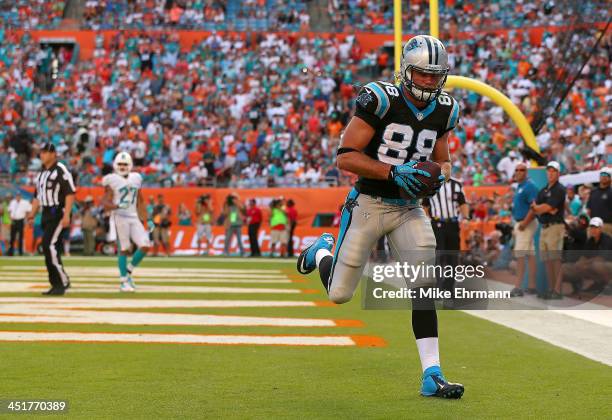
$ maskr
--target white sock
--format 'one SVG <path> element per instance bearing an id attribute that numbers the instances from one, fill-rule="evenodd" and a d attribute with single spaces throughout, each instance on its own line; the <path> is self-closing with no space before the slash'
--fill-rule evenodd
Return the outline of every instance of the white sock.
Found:
<path id="1" fill-rule="evenodd" d="M 127 266 L 127 269 L 129 273 L 133 272 L 134 268 L 134 267 L 130 262 Z"/>
<path id="2" fill-rule="evenodd" d="M 331 252 L 328 250 L 323 248 L 321 249 L 320 249 L 316 252 L 315 257 L 317 267 L 319 266 L 322 259 L 326 256 L 332 256 Z"/>
<path id="3" fill-rule="evenodd" d="M 128 278 L 127 276 L 125 277 L 120 277 L 120 281 L 123 282 L 127 282 Z"/>
<path id="4" fill-rule="evenodd" d="M 423 371 L 432 366 L 440 366 L 439 348 L 438 341 L 438 337 L 429 337 L 425 338 L 417 339 L 416 342 L 420 358 Z"/>

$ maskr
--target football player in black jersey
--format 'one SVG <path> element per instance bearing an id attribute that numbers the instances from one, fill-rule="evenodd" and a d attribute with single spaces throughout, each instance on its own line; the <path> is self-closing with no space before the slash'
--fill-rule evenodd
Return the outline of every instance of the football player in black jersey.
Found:
<path id="1" fill-rule="evenodd" d="M 416 162 L 430 160 L 439 164 L 443 170 L 439 185 L 450 177 L 451 165 L 447 139 L 450 131 L 458 124 L 459 106 L 453 98 L 442 91 L 448 74 L 448 55 L 442 43 L 434 37 L 421 35 L 411 38 L 402 49 L 400 84 L 382 81 L 368 83 L 360 91 L 356 100 L 356 112 L 345 130 L 337 157 L 337 167 L 358 174 L 359 179 L 347 198 L 343 209 L 338 240 L 333 255 L 334 237 L 326 232 L 299 256 L 297 266 L 299 273 L 307 274 L 318 268 L 322 282 L 332 302 L 345 303 L 352 298 L 374 245 L 384 234 L 387 238 L 396 261 L 409 261 L 413 264 L 425 260 L 434 261 L 436 243 L 430 222 L 416 197 L 422 187 L 415 175 L 432 176 L 427 172 L 414 168 Z M 423 370 L 421 395 L 448 398 L 460 398 L 464 391 L 463 385 L 447 382 L 440 369 L 438 345 L 437 317 L 433 299 L 413 299 L 412 325 Z M 427 287 L 435 284 L 435 279 L 420 279 L 420 283 L 412 287 Z M 415 254 L 422 258 L 415 262 Z"/>

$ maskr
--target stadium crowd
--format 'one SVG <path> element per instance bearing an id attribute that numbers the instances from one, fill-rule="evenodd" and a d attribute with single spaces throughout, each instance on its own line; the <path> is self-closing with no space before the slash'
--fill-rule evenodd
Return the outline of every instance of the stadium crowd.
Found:
<path id="1" fill-rule="evenodd" d="M 355 88 L 362 80 L 393 77 L 383 50 L 364 52 L 354 37 L 324 39 L 296 37 L 291 34 L 261 34 L 243 39 L 237 35 L 214 33 L 187 51 L 180 51 L 178 35 L 167 32 L 129 34 L 122 31 L 106 40 L 99 34 L 93 61 L 74 61 L 70 49 L 41 48 L 27 33 L 21 38 L 0 29 L 0 99 L 4 129 L 0 134 L 0 172 L 8 173 L 17 184 L 28 184 L 40 166 L 36 144 L 49 140 L 56 145 L 61 156 L 78 175 L 80 185 L 93 185 L 110 169 L 114 154 L 121 150 L 130 151 L 148 186 L 223 185 L 242 187 L 349 184 L 352 180 L 333 166 L 336 145 L 352 111 Z M 612 121 L 608 108 L 612 100 L 609 51 L 612 44 L 609 35 L 600 44 L 555 116 L 547 119 L 537 138 L 545 158 L 560 161 L 564 173 L 597 169 L 609 163 Z M 541 45 L 531 45 L 525 34 L 519 32 L 507 41 L 478 34 L 470 42 L 450 41 L 452 72 L 481 79 L 505 92 L 531 118 L 543 87 L 539 85 L 539 75 L 546 71 L 555 52 L 555 34 L 545 35 Z M 510 181 L 515 164 L 523 159 L 521 136 L 499 106 L 473 93 L 456 92 L 462 104 L 461 123 L 450 138 L 454 175 L 468 185 L 485 185 Z"/>
<path id="2" fill-rule="evenodd" d="M 34 29 L 50 29 L 58 27 L 63 18 L 64 10 L 66 1 L 60 0 L 36 0 L 32 1 L 24 0 L 0 1 L 0 2 L 0 18 L 3 28 Z"/>
<path id="3" fill-rule="evenodd" d="M 81 24 L 82 29 L 153 29 L 168 28 L 202 30 L 304 31 L 309 29 L 311 17 L 308 12 L 308 3 L 314 0 L 231 0 L 227 1 L 209 0 L 85 0 Z M 439 14 L 442 31 L 451 35 L 461 32 L 479 31 L 503 28 L 522 28 L 540 26 L 562 26 L 572 19 L 578 9 L 586 24 L 598 21 L 606 21 L 598 14 L 607 7 L 604 0 L 592 0 L 576 3 L 547 0 L 522 1 L 500 0 L 485 2 L 474 0 L 442 0 L 439 5 Z M 358 0 L 331 0 L 322 3 L 326 8 L 332 31 L 349 33 L 354 31 L 388 33 L 393 32 L 393 0 L 373 2 Z M 50 29 L 57 28 L 62 19 L 66 2 L 61 0 L 46 1 L 38 0 L 34 2 L 19 0 L 14 2 L 0 1 L 0 16 L 7 27 L 27 29 Z M 408 33 L 429 33 L 429 0 L 402 0 L 404 31 Z"/>
<path id="4" fill-rule="evenodd" d="M 459 31 L 466 32 L 508 28 L 521 28 L 541 26 L 561 26 L 572 20 L 578 8 L 586 24 L 604 20 L 599 13 L 607 8 L 606 2 L 602 0 L 592 0 L 580 2 L 557 2 L 550 0 L 535 0 L 531 1 L 499 0 L 488 1 L 470 0 L 441 0 L 439 4 L 439 13 L 440 31 L 455 36 Z M 348 32 L 354 30 L 379 33 L 393 33 L 393 0 L 375 2 L 360 0 L 329 0 L 328 5 L 328 15 L 336 32 Z M 429 0 L 402 0 L 403 30 L 408 33 L 429 33 Z"/>
<path id="5" fill-rule="evenodd" d="M 304 1 L 262 0 L 230 1 L 204 0 L 193 1 L 181 0 L 160 1 L 140 0 L 126 2 L 125 0 L 86 0 L 84 18 L 82 27 L 88 29 L 146 29 L 166 28 L 202 30 L 260 30 L 296 31 L 308 29 L 310 17 Z"/>

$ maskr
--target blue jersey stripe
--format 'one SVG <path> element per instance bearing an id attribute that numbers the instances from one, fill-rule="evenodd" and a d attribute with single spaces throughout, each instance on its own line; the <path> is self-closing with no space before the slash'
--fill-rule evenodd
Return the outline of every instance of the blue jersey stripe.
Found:
<path id="1" fill-rule="evenodd" d="M 458 116 L 459 112 L 459 106 L 457 102 L 453 100 L 453 107 L 451 113 L 451 117 L 449 121 L 449 125 L 447 129 L 454 127 L 457 123 Z"/>
<path id="2" fill-rule="evenodd" d="M 350 226 L 352 218 L 352 209 L 348 209 L 344 206 L 341 216 L 340 229 L 336 246 L 333 258 L 334 258 L 331 272 L 328 280 L 327 287 L 327 291 L 329 292 L 331 285 L 332 280 L 335 267 L 341 246 L 348 230 Z M 359 192 L 354 188 L 348 193 L 347 200 L 351 199 L 355 199 L 359 196 Z"/>
<path id="3" fill-rule="evenodd" d="M 372 89 L 378 100 L 378 104 L 377 108 L 375 112 L 376 116 L 382 119 L 389 109 L 390 108 L 390 104 L 386 94 L 375 82 L 371 82 L 365 86 Z"/>

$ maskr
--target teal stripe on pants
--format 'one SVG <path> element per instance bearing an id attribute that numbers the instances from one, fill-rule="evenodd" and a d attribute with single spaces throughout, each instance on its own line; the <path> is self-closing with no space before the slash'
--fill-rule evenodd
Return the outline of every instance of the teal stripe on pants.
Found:
<path id="1" fill-rule="evenodd" d="M 353 208 L 347 208 L 346 203 L 350 200 L 356 200 L 359 195 L 359 193 L 354 187 L 349 193 L 345 202 L 345 206 L 343 208 L 341 216 L 340 229 L 338 239 L 333 258 L 334 259 L 331 272 L 327 284 L 327 289 L 329 292 L 330 283 L 336 264 L 340 249 L 351 223 L 352 217 L 352 212 Z"/>

